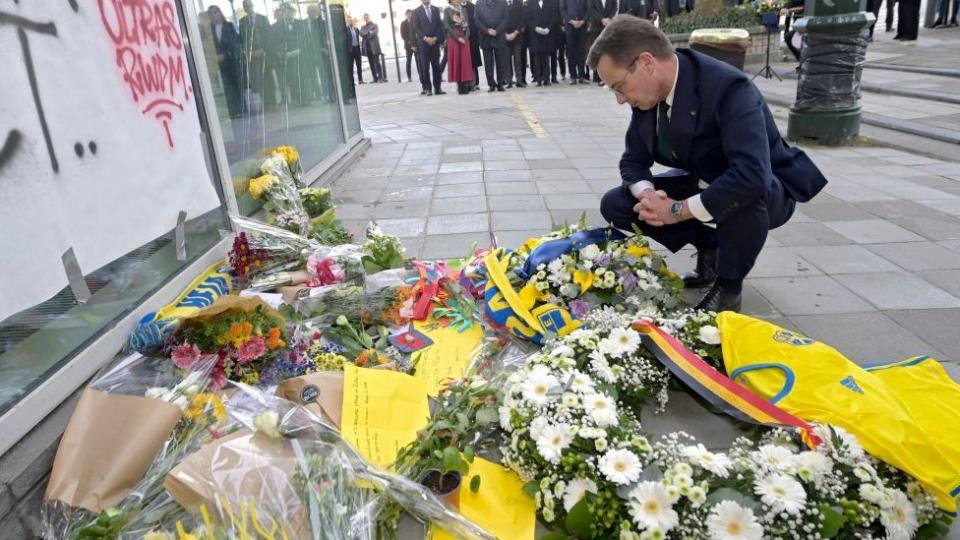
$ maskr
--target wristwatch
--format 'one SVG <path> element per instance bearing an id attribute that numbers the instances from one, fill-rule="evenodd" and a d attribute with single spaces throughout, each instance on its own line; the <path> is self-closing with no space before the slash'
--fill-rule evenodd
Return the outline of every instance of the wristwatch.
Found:
<path id="1" fill-rule="evenodd" d="M 682 212 L 683 208 L 683 201 L 676 201 L 671 205 L 670 210 L 672 215 L 678 222 L 683 220 Z"/>

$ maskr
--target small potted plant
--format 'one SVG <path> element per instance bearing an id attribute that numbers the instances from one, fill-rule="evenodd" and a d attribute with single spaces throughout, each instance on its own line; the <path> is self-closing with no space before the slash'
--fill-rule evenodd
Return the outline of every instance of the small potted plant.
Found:
<path id="1" fill-rule="evenodd" d="M 456 447 L 448 446 L 442 451 L 437 452 L 443 457 L 438 457 L 441 467 L 433 467 L 428 469 L 421 474 L 418 481 L 438 497 L 450 508 L 459 511 L 459 496 L 463 475 L 467 474 L 473 459 L 473 448 L 469 446 L 462 456 Z M 479 477 L 475 477 L 478 482 Z"/>

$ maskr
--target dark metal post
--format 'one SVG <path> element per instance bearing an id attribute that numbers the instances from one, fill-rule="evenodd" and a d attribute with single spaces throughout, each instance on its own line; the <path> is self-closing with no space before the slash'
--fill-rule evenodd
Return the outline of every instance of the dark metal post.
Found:
<path id="1" fill-rule="evenodd" d="M 397 82 L 402 83 L 401 69 L 399 60 L 400 52 L 398 45 L 396 33 L 396 28 L 394 24 L 394 19 L 393 0 L 388 0 L 388 6 L 390 17 L 390 21 L 391 29 L 395 51 L 395 61 L 397 73 Z M 405 44 L 403 44 L 404 48 L 405 51 Z"/>

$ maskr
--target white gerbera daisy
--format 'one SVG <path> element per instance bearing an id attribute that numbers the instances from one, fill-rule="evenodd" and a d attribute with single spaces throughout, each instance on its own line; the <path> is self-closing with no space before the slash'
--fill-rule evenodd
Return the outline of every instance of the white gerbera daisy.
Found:
<path id="1" fill-rule="evenodd" d="M 576 354 L 573 348 L 567 345 L 561 345 L 554 348 L 550 351 L 550 356 L 569 358 L 573 357 Z"/>
<path id="2" fill-rule="evenodd" d="M 679 517 L 677 513 L 672 507 L 671 501 L 663 485 L 656 482 L 646 481 L 641 483 L 629 493 L 629 512 L 635 523 L 645 529 L 658 528 L 666 532 L 678 525 Z"/>
<path id="3" fill-rule="evenodd" d="M 617 382 L 617 378 L 615 373 L 611 368 L 609 363 L 604 354 L 601 351 L 597 350 L 591 352 L 589 356 L 590 360 L 590 369 L 601 379 L 608 383 L 612 384 Z"/>
<path id="4" fill-rule="evenodd" d="M 563 495 L 563 503 L 565 511 L 568 512 L 581 500 L 585 497 L 587 493 L 597 493 L 597 486 L 594 481 L 589 479 L 578 478 L 569 482 Z"/>
<path id="5" fill-rule="evenodd" d="M 603 394 L 591 394 L 584 397 L 584 407 L 590 416 L 597 425 L 602 428 L 609 427 L 617 424 L 617 411 L 615 402 L 610 397 Z"/>
<path id="6" fill-rule="evenodd" d="M 884 503 L 884 492 L 874 484 L 862 484 L 858 490 L 860 497 L 866 501 L 879 506 Z"/>
<path id="7" fill-rule="evenodd" d="M 580 250 L 580 254 L 581 258 L 586 260 L 591 261 L 595 259 L 600 256 L 600 249 L 594 244 L 590 244 Z"/>
<path id="8" fill-rule="evenodd" d="M 543 406 L 549 402 L 549 394 L 550 390 L 559 385 L 558 379 L 554 376 L 550 374 L 548 369 L 543 366 L 536 366 L 530 373 L 527 379 L 523 384 L 523 396 L 526 401 L 535 406 Z M 536 368 L 544 368 L 542 371 Z"/>
<path id="9" fill-rule="evenodd" d="M 559 463 L 563 450 L 567 448 L 571 443 L 573 438 L 569 433 L 569 426 L 561 424 L 547 426 L 536 440 L 537 447 L 538 451 L 543 458 L 549 462 L 555 464 Z"/>
<path id="10" fill-rule="evenodd" d="M 641 472 L 640 460 L 635 454 L 628 450 L 624 449 L 615 449 L 607 451 L 600 459 L 599 464 L 599 468 L 608 480 L 616 484 L 625 485 L 637 481 Z"/>
<path id="11" fill-rule="evenodd" d="M 505 431 L 510 432 L 512 431 L 511 418 L 512 409 L 505 406 L 503 406 L 498 409 L 499 421 L 501 428 Z"/>
<path id="12" fill-rule="evenodd" d="M 763 528 L 757 521 L 752 510 L 741 506 L 734 501 L 723 500 L 714 507 L 706 521 L 709 535 L 712 540 L 763 540 Z"/>
<path id="13" fill-rule="evenodd" d="M 562 397 L 562 404 L 567 407 L 571 408 L 577 406 L 579 402 L 579 399 L 576 394 L 569 392 L 565 392 Z"/>
<path id="14" fill-rule="evenodd" d="M 918 521 L 915 508 L 904 493 L 899 490 L 890 490 L 893 500 L 891 508 L 881 511 L 880 520 L 886 531 L 888 540 L 907 540 L 912 538 L 918 527 Z"/>
<path id="15" fill-rule="evenodd" d="M 756 481 L 755 493 L 760 496 L 762 501 L 778 513 L 785 511 L 790 514 L 795 515 L 802 511 L 806 503 L 807 495 L 802 485 L 794 479 L 784 474 L 776 473 Z"/>
<path id="16" fill-rule="evenodd" d="M 685 446 L 682 451 L 683 455 L 696 465 L 722 478 L 726 478 L 729 473 L 729 469 L 732 465 L 732 461 L 725 454 L 718 454 L 708 451 L 703 444 Z"/>
<path id="17" fill-rule="evenodd" d="M 717 327 L 709 325 L 704 325 L 699 330 L 698 336 L 701 341 L 707 344 L 714 345 L 719 345 L 721 341 L 720 331 Z"/>
<path id="18" fill-rule="evenodd" d="M 615 358 L 620 358 L 636 351 L 640 344 L 640 336 L 638 332 L 630 328 L 615 328 L 610 333 L 608 337 L 600 341 L 599 346 L 599 350 L 608 355 Z"/>
<path id="19" fill-rule="evenodd" d="M 808 481 L 817 481 L 827 476 L 832 472 L 833 464 L 832 460 L 826 456 L 818 452 L 810 451 L 805 451 L 798 454 L 794 457 L 794 469 L 797 475 L 801 478 Z"/>
<path id="20" fill-rule="evenodd" d="M 530 437 L 535 440 L 539 438 L 542 434 L 549 424 L 546 418 L 542 416 L 537 416 L 530 422 L 529 429 Z"/>
<path id="21" fill-rule="evenodd" d="M 789 470 L 793 463 L 793 458 L 794 454 L 784 447 L 775 445 L 768 444 L 760 447 L 754 454 L 754 459 L 760 464 L 776 470 L 784 471 Z"/>
<path id="22" fill-rule="evenodd" d="M 583 394 L 584 393 L 592 393 L 594 390 L 594 383 L 591 377 L 577 370 L 573 370 L 569 378 L 570 389 L 575 392 Z"/>

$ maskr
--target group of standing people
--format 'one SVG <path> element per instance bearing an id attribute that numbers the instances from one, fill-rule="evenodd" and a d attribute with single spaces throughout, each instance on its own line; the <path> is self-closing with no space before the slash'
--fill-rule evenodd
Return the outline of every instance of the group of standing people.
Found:
<path id="1" fill-rule="evenodd" d="M 374 83 L 383 83 L 388 82 L 387 78 L 385 58 L 382 52 L 379 37 L 379 26 L 372 21 L 369 14 L 363 14 L 364 25 L 358 28 L 352 18 L 346 18 L 346 47 L 352 78 L 354 74 L 354 69 L 359 84 L 364 84 L 362 66 L 362 58 L 366 57 L 370 66 L 371 75 Z"/>
<path id="2" fill-rule="evenodd" d="M 296 19 L 296 9 L 289 3 L 281 4 L 275 13 L 275 21 L 272 25 L 266 16 L 256 13 L 253 0 L 245 0 L 242 5 L 245 13 L 236 26 L 226 18 L 218 6 L 211 6 L 204 12 L 205 20 L 201 25 L 201 35 L 212 42 L 216 57 L 216 63 L 223 86 L 228 113 L 232 119 L 261 109 L 272 110 L 280 104 L 305 105 L 314 100 L 336 101 L 326 23 L 319 6 L 314 4 L 307 7 L 307 19 Z"/>
<path id="3" fill-rule="evenodd" d="M 659 16 L 652 0 L 512 0 L 449 0 L 449 5 L 442 11 L 427 0 L 421 0 L 421 5 L 413 10 L 408 10 L 400 28 L 405 48 L 407 78 L 412 80 L 411 66 L 416 66 L 424 95 L 442 95 L 443 70 L 447 69 L 447 82 L 456 83 L 459 95 L 480 89 L 479 66 L 483 66 L 488 92 L 527 87 L 528 67 L 532 77 L 530 82 L 540 87 L 558 83 L 558 75 L 565 80 L 569 73 L 570 84 L 588 84 L 591 75 L 586 65 L 586 54 L 591 43 L 618 13 L 628 13 L 653 21 Z M 692 10 L 693 1 L 689 0 L 683 6 Z M 602 84 L 594 71 L 592 81 Z"/>

